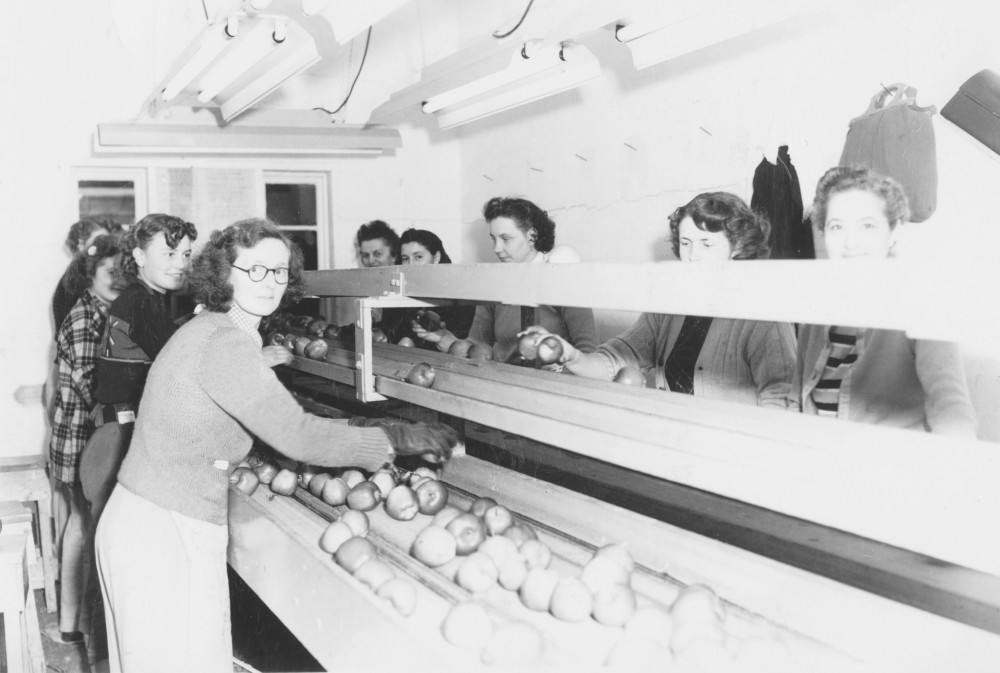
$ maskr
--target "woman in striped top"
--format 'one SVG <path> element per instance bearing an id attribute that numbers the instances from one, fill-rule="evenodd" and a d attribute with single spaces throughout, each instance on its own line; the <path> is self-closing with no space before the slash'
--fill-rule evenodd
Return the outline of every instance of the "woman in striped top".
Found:
<path id="1" fill-rule="evenodd" d="M 911 339 L 902 331 L 853 327 L 803 325 L 799 335 L 798 357 L 790 408 L 813 414 L 856 421 L 975 438 L 976 421 L 967 386 L 961 354 L 954 343 Z M 883 258 L 891 256 L 900 225 L 907 220 L 909 211 L 905 193 L 896 181 L 862 167 L 838 167 L 829 170 L 819 181 L 813 207 L 812 220 L 822 232 L 830 259 Z"/>

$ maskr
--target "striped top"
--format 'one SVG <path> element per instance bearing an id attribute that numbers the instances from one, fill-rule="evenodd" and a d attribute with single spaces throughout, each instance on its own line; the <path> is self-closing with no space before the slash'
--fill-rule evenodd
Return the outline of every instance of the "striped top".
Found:
<path id="1" fill-rule="evenodd" d="M 859 357 L 857 344 L 858 336 L 858 329 L 853 327 L 832 326 L 829 332 L 830 352 L 823 369 L 822 378 L 810 394 L 819 416 L 838 417 L 841 387 L 843 381 Z"/>

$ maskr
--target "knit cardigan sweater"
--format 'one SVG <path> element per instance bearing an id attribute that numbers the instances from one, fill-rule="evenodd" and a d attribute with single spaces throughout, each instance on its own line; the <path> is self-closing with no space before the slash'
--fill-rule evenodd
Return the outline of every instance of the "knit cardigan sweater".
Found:
<path id="1" fill-rule="evenodd" d="M 372 471 L 388 461 L 390 445 L 382 429 L 346 426 L 346 421 L 322 418 L 306 413 L 263 361 L 259 338 L 242 329 L 225 313 L 204 311 L 177 331 L 155 360 L 148 377 L 131 444 L 118 476 L 121 486 L 166 509 L 216 524 L 226 524 L 230 467 L 247 456 L 254 436 L 291 458 L 323 466 L 355 466 Z"/>
<path id="2" fill-rule="evenodd" d="M 794 374 L 796 347 L 795 333 L 790 324 L 714 318 L 696 362 L 693 395 L 785 409 Z M 634 365 L 645 371 L 655 367 L 656 387 L 662 390 L 668 389 L 664 373 L 664 365 L 679 335 L 685 316 L 643 313 L 629 330 L 600 346 L 595 352 L 608 364 L 610 377 L 624 365 Z"/>

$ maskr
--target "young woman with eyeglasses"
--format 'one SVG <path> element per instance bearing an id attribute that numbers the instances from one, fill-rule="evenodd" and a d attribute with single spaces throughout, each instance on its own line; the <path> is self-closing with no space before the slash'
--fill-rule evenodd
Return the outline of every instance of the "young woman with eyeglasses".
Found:
<path id="1" fill-rule="evenodd" d="M 103 594 L 108 605 L 108 638 L 113 671 L 232 671 L 232 648 L 226 563 L 229 473 L 248 454 L 254 437 L 297 460 L 324 466 L 355 466 L 372 471 L 392 460 L 395 455 L 420 455 L 433 462 L 445 462 L 458 441 L 454 430 L 442 424 L 386 422 L 381 427 L 354 427 L 346 421 L 308 415 L 279 381 L 262 356 L 259 321 L 283 305 L 299 299 L 304 291 L 301 253 L 277 227 L 264 219 L 242 220 L 213 235 L 192 265 L 191 279 L 196 298 L 206 308 L 178 330 L 158 356 L 149 373 L 132 443 L 97 531 L 97 560 Z"/>

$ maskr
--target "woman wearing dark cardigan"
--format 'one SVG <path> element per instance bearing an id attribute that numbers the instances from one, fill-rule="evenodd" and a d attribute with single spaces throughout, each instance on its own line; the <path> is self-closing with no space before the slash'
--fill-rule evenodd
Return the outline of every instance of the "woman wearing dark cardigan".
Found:
<path id="1" fill-rule="evenodd" d="M 191 274 L 196 297 L 206 309 L 179 329 L 157 357 L 149 373 L 132 442 L 97 532 L 97 560 L 108 616 L 109 651 L 112 671 L 232 671 L 232 654 L 226 562 L 229 471 L 249 453 L 254 436 L 292 458 L 324 466 L 352 465 L 373 471 L 398 455 L 423 455 L 427 460 L 446 461 L 458 440 L 453 430 L 443 424 L 387 423 L 380 427 L 351 427 L 347 422 L 308 415 L 278 380 L 263 356 L 257 324 L 283 302 L 303 295 L 302 256 L 276 226 L 264 220 L 244 220 L 214 234 L 194 263 Z"/>

